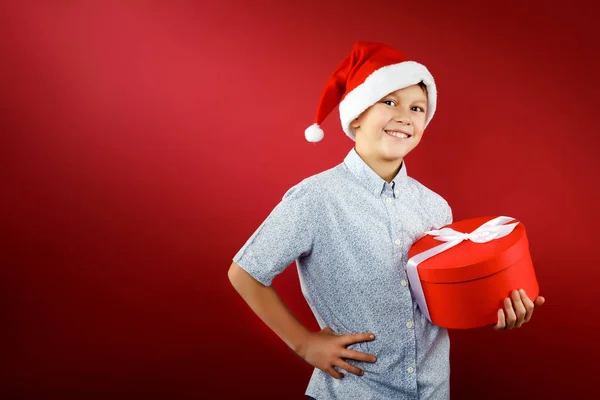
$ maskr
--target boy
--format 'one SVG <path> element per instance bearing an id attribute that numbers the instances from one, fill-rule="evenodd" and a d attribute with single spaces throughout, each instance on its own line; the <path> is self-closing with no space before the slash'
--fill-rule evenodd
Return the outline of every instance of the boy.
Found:
<path id="1" fill-rule="evenodd" d="M 403 158 L 420 143 L 425 128 L 435 112 L 437 94 L 433 77 L 423 65 L 410 61 L 400 52 L 381 44 L 358 42 L 330 78 L 322 94 L 314 124 L 304 132 L 308 141 L 317 142 L 324 137 L 319 125 L 338 103 L 343 131 L 357 143 L 340 165 L 304 180 L 290 189 L 268 217 L 234 257 L 228 275 L 234 287 L 259 317 L 292 349 L 315 368 L 306 392 L 307 397 L 319 399 L 449 399 L 449 342 L 447 330 L 432 324 L 420 313 L 409 288 L 405 267 L 409 248 L 425 231 L 439 228 L 452 222 L 451 208 L 443 198 L 408 176 Z M 302 291 L 322 330 L 310 333 L 289 311 L 271 286 L 272 279 L 294 260 L 296 260 Z M 530 319 L 534 304 L 525 294 L 516 292 L 506 303 L 507 321 L 503 310 L 498 311 L 499 320 L 496 329 L 518 327 Z"/>

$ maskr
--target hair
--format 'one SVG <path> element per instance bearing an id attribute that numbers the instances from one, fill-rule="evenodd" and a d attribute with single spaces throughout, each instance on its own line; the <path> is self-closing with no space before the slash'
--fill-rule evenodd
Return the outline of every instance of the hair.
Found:
<path id="1" fill-rule="evenodd" d="M 425 93 L 427 94 L 427 87 L 423 82 L 424 81 L 419 82 L 418 84 Z"/>

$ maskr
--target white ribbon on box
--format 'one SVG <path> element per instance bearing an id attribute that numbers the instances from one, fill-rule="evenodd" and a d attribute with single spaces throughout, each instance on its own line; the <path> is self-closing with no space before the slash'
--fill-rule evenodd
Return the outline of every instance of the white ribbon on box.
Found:
<path id="1" fill-rule="evenodd" d="M 511 233 L 519 222 L 507 225 L 506 223 L 515 220 L 512 217 L 500 216 L 485 223 L 470 233 L 465 233 L 456 231 L 450 228 L 444 228 L 440 230 L 434 230 L 425 232 L 426 234 L 434 236 L 434 239 L 445 242 L 445 243 L 418 254 L 409 259 L 407 263 L 407 273 L 412 290 L 418 305 L 422 313 L 431 321 L 429 312 L 423 291 L 418 271 L 418 265 L 422 262 L 455 246 L 466 240 L 470 240 L 476 243 L 484 243 L 507 236 Z"/>

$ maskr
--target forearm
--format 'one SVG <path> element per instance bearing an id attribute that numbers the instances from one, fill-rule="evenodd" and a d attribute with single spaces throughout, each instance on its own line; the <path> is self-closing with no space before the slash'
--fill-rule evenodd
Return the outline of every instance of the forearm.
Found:
<path id="1" fill-rule="evenodd" d="M 266 325 L 274 331 L 291 349 L 300 354 L 310 332 L 305 326 L 301 324 L 285 304 L 272 286 L 265 286 L 256 280 L 244 270 L 234 263 L 229 270 L 228 274 L 230 281 L 236 290 L 250 307 Z"/>

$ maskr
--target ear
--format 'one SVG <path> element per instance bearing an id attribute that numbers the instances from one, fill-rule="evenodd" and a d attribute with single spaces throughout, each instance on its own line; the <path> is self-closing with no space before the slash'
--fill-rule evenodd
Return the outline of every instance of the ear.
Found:
<path id="1" fill-rule="evenodd" d="M 360 125 L 358 119 L 359 118 L 354 119 L 350 124 L 350 126 L 354 129 L 356 129 L 360 127 Z"/>

